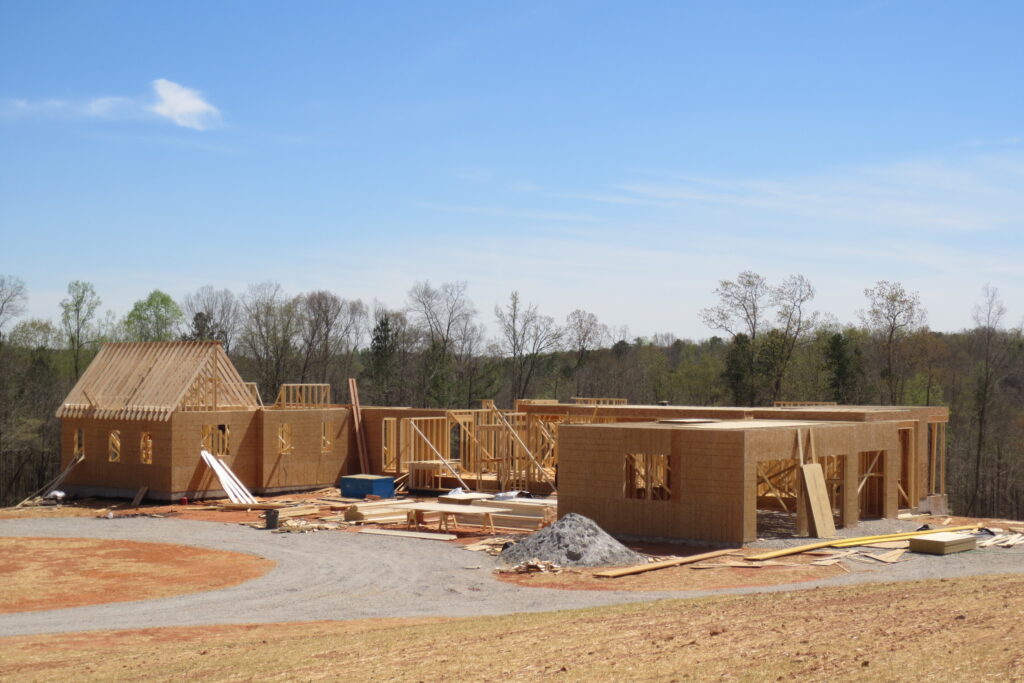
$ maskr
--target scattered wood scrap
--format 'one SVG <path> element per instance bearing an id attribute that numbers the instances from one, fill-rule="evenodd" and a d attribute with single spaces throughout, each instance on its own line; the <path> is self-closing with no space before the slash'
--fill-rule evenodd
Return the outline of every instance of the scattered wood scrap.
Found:
<path id="1" fill-rule="evenodd" d="M 493 556 L 500 555 L 505 545 L 513 541 L 513 539 L 506 537 L 493 537 L 491 538 L 483 539 L 474 543 L 464 546 L 465 550 L 481 552 L 485 552 Z"/>
<path id="2" fill-rule="evenodd" d="M 535 558 L 528 561 L 520 563 L 510 568 L 501 568 L 494 570 L 498 573 L 514 573 L 518 574 L 537 573 L 560 573 L 564 570 L 561 566 L 549 561 L 542 561 Z"/>

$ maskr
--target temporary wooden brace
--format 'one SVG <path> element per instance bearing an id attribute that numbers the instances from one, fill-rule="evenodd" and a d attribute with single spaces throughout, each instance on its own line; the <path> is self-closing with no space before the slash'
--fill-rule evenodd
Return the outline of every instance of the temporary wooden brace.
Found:
<path id="1" fill-rule="evenodd" d="M 144 498 L 149 488 L 148 486 L 143 486 L 138 489 L 131 503 L 130 508 L 138 508 L 141 502 Z"/>
<path id="2" fill-rule="evenodd" d="M 358 392 L 357 383 L 355 378 L 349 378 L 348 385 L 352 407 L 353 426 L 359 458 L 360 468 L 360 473 L 366 474 L 370 473 L 370 469 L 367 444 Z"/>
<path id="3" fill-rule="evenodd" d="M 847 539 L 836 539 L 771 551 L 745 557 L 746 560 L 764 560 L 829 547 L 849 547 L 861 545 L 867 542 L 893 540 L 904 540 L 916 535 L 972 529 L 977 529 L 980 525 L 963 525 L 965 526 L 946 527 L 921 531 L 859 537 Z"/>
<path id="4" fill-rule="evenodd" d="M 621 569 L 607 570 L 594 573 L 593 576 L 603 578 L 618 578 L 624 576 L 637 574 L 659 569 L 693 563 L 739 552 L 735 549 L 726 549 L 703 553 L 695 555 L 656 562 Z"/>
<path id="5" fill-rule="evenodd" d="M 469 490 L 469 486 L 452 466 L 448 460 L 440 453 L 418 427 L 410 420 L 411 428 L 417 433 L 433 452 L 438 460 L 446 467 L 465 490 Z"/>
<path id="6" fill-rule="evenodd" d="M 505 417 L 498 411 L 494 412 L 513 436 L 525 453 L 533 463 L 543 478 L 551 487 L 553 492 L 558 492 L 554 482 L 548 475 L 544 468 L 538 461 L 514 428 L 509 423 Z"/>
<path id="7" fill-rule="evenodd" d="M 15 507 L 21 507 L 31 500 L 39 496 L 45 496 L 57 488 L 77 465 L 81 463 L 85 458 L 84 453 L 79 453 L 68 465 L 61 473 L 45 486 L 33 494 L 16 505 Z"/>

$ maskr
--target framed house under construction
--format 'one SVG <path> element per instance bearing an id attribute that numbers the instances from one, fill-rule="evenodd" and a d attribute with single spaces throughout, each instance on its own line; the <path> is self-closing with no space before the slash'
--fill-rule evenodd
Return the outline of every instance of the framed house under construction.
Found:
<path id="1" fill-rule="evenodd" d="M 85 456 L 65 480 L 64 487 L 83 495 L 129 497 L 145 485 L 150 498 L 166 500 L 223 495 L 217 478 L 199 456 L 203 449 L 221 458 L 249 490 L 261 493 L 334 485 L 345 467 L 349 449 L 349 408 L 329 403 L 329 385 L 283 385 L 274 406 L 264 406 L 254 384 L 244 382 L 218 342 L 105 343 L 57 411 L 61 424 L 62 469 L 80 454 Z"/>

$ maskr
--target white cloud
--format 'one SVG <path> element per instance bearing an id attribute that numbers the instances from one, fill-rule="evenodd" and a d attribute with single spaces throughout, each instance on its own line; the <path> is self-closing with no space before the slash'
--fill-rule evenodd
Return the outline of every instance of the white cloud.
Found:
<path id="1" fill-rule="evenodd" d="M 170 120 L 179 126 L 201 131 L 217 126 L 222 121 L 219 109 L 203 99 L 200 92 L 166 79 L 157 79 L 152 82 L 155 100 L 121 96 L 102 96 L 83 101 L 69 101 L 57 99 L 49 99 L 34 101 L 23 99 L 11 99 L 0 102 L 0 116 L 7 118 L 42 116 L 74 117 L 79 116 L 99 118 L 110 120 L 143 119 L 156 116 Z"/>
<path id="2" fill-rule="evenodd" d="M 202 131 L 214 126 L 220 123 L 220 113 L 218 109 L 204 100 L 199 92 L 176 83 L 165 79 L 155 79 L 152 84 L 158 99 L 156 103 L 148 108 L 152 112 L 170 119 L 180 126 Z"/>
<path id="3" fill-rule="evenodd" d="M 129 115 L 138 109 L 138 104 L 130 98 L 122 97 L 99 97 L 91 100 L 82 107 L 82 112 L 90 116 L 109 118 L 114 118 L 121 116 Z"/>

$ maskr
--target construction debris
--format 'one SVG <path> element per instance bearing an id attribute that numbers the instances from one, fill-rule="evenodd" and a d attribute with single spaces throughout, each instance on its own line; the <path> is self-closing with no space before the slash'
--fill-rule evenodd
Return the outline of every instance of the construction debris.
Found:
<path id="1" fill-rule="evenodd" d="M 505 546 L 515 541 L 513 539 L 505 537 L 494 537 L 487 538 L 465 546 L 464 549 L 471 551 L 485 552 L 492 556 L 496 556 L 500 555 Z"/>
<path id="2" fill-rule="evenodd" d="M 561 573 L 564 568 L 553 562 L 540 560 L 533 558 L 527 561 L 519 563 L 511 567 L 495 569 L 496 573 L 514 573 L 518 574 L 537 573 Z"/>
<path id="3" fill-rule="evenodd" d="M 867 543 L 883 541 L 908 540 L 912 537 L 950 531 L 977 530 L 980 526 L 979 524 L 954 527 L 948 527 L 941 529 L 923 529 L 910 532 L 860 537 L 845 539 L 834 539 L 821 542 L 775 550 L 749 556 L 745 559 L 754 561 L 769 559 L 830 547 L 835 547 L 839 548 L 861 546 Z"/>

